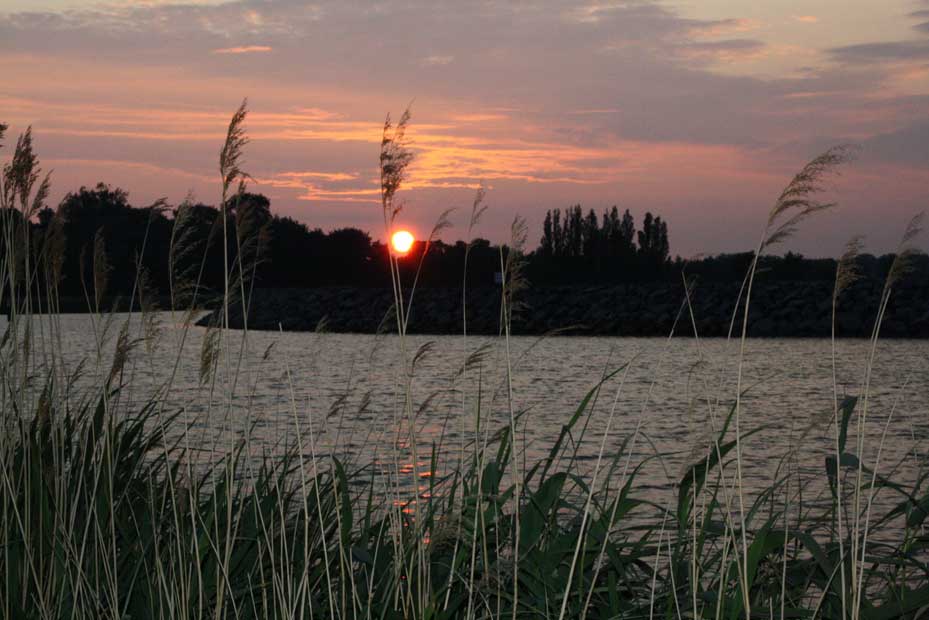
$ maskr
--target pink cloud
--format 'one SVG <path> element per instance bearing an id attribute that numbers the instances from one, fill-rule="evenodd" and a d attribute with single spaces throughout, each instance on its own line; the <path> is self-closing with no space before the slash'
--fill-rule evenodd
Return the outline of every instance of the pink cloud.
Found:
<path id="1" fill-rule="evenodd" d="M 215 49 L 210 53 L 217 54 L 237 54 L 260 53 L 272 52 L 273 48 L 269 46 L 261 45 L 249 45 L 247 46 L 239 46 Z"/>

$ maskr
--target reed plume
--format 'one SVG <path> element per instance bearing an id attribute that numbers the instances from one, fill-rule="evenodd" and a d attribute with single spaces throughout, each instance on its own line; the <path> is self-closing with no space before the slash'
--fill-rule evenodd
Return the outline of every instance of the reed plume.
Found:
<path id="1" fill-rule="evenodd" d="M 271 234 L 270 214 L 251 201 L 242 199 L 241 192 L 235 199 L 237 203 L 234 214 L 237 253 L 235 263 L 239 267 L 235 271 L 231 295 L 235 296 L 237 292 L 241 299 L 245 312 L 258 268 L 265 261 L 264 250 L 269 246 Z"/>
<path id="2" fill-rule="evenodd" d="M 834 305 L 845 290 L 860 279 L 861 275 L 857 260 L 863 247 L 863 237 L 856 236 L 848 241 L 837 265 L 833 294 L 833 299 Z"/>
<path id="3" fill-rule="evenodd" d="M 390 114 L 386 116 L 382 131 L 382 138 L 379 159 L 381 205 L 386 236 L 390 237 L 395 219 L 402 210 L 402 203 L 397 200 L 396 194 L 406 177 L 407 168 L 413 160 L 414 155 L 410 149 L 406 136 L 407 127 L 411 118 L 411 111 L 408 106 L 395 126 L 392 122 Z M 396 258 L 391 251 L 389 259 L 396 323 L 398 332 L 403 335 L 406 325 L 406 317 L 407 309 L 404 303 L 402 285 Z"/>
<path id="4" fill-rule="evenodd" d="M 241 168 L 245 145 L 249 142 L 244 125 L 247 115 L 247 99 L 244 99 L 230 121 L 227 131 L 227 136 L 220 153 L 220 169 L 222 180 L 222 186 L 224 197 L 228 196 L 230 189 L 234 186 L 240 186 L 251 177 Z"/>
<path id="5" fill-rule="evenodd" d="M 385 218 L 385 225 L 388 229 L 402 209 L 402 204 L 396 201 L 396 193 L 405 179 L 408 167 L 415 157 L 410 149 L 406 134 L 407 127 L 411 117 L 411 111 L 409 106 L 403 113 L 397 124 L 393 125 L 389 113 L 383 127 L 379 161 L 380 165 L 380 178 L 382 205 Z"/>
<path id="6" fill-rule="evenodd" d="M 142 317 L 142 330 L 144 343 L 148 354 L 153 355 L 160 340 L 160 336 L 162 332 L 159 311 L 157 288 L 153 283 L 149 269 L 142 265 L 141 258 L 137 259 L 138 269 L 137 282 L 139 307 Z"/>
<path id="7" fill-rule="evenodd" d="M 518 296 L 530 285 L 525 272 L 526 263 L 525 256 L 525 245 L 528 238 L 528 227 L 525 219 L 520 216 L 516 216 L 511 224 L 510 237 L 510 242 L 506 249 L 506 255 L 502 262 L 502 273 L 504 282 L 505 310 L 504 319 L 509 327 L 512 317 L 527 309 L 526 303 Z"/>
<path id="8" fill-rule="evenodd" d="M 886 287 L 888 291 L 912 270 L 913 260 L 920 251 L 912 245 L 914 240 L 921 235 L 923 228 L 923 222 L 925 218 L 925 212 L 920 212 L 911 218 L 906 227 L 900 241 L 887 277 Z"/>
<path id="9" fill-rule="evenodd" d="M 111 388 L 115 379 L 121 376 L 132 350 L 139 341 L 135 339 L 130 339 L 129 329 L 130 323 L 128 318 L 121 326 L 118 336 L 106 385 Z"/>
<path id="10" fill-rule="evenodd" d="M 18 138 L 11 161 L 3 168 L 5 201 L 6 207 L 12 207 L 18 202 L 24 216 L 28 218 L 28 207 L 33 187 L 40 174 L 38 158 L 33 149 L 31 126 Z"/>
<path id="11" fill-rule="evenodd" d="M 825 191 L 828 178 L 837 174 L 839 166 L 854 159 L 855 151 L 851 146 L 841 145 L 830 149 L 808 162 L 783 190 L 770 211 L 765 229 L 767 236 L 763 238 L 761 249 L 781 242 L 793 235 L 801 223 L 810 216 L 835 206 L 835 202 L 821 202 L 815 197 Z"/>
<path id="12" fill-rule="evenodd" d="M 229 328 L 229 313 L 230 295 L 234 293 L 230 283 L 228 220 L 228 212 L 232 206 L 230 198 L 230 189 L 236 185 L 236 198 L 240 197 L 244 192 L 249 175 L 241 169 L 244 148 L 249 141 L 245 129 L 244 124 L 247 114 L 247 99 L 244 99 L 230 121 L 227 131 L 226 139 L 220 153 L 219 165 L 222 182 L 221 220 L 222 224 L 224 278 L 223 303 L 223 328 Z M 243 313 L 243 322 L 245 317 Z"/>
<path id="13" fill-rule="evenodd" d="M 470 256 L 470 252 L 474 244 L 475 240 L 473 232 L 477 226 L 488 207 L 485 203 L 486 191 L 485 185 L 482 181 L 475 193 L 470 214 L 463 262 L 462 277 L 462 336 L 466 339 L 468 334 L 467 329 L 468 324 L 467 303 L 467 287 L 468 265 Z M 467 364 L 463 367 L 467 369 Z"/>
<path id="14" fill-rule="evenodd" d="M 469 220 L 468 233 L 468 244 L 472 245 L 474 241 L 472 237 L 472 233 L 479 223 L 489 206 L 485 204 L 486 192 L 486 187 L 482 181 L 476 191 L 472 204 L 472 207 Z"/>
<path id="15" fill-rule="evenodd" d="M 191 197 L 189 196 L 176 209 L 169 243 L 168 256 L 168 282 L 170 302 L 172 310 L 177 309 L 180 304 L 185 304 L 194 299 L 196 293 L 198 277 L 196 263 L 188 259 L 205 252 L 205 248 L 199 252 L 199 246 L 203 244 L 203 240 L 193 225 Z"/>

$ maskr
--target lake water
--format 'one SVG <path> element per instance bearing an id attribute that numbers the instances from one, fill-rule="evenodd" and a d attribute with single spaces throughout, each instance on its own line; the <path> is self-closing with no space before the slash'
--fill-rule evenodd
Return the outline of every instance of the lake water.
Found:
<path id="1" fill-rule="evenodd" d="M 323 456 L 331 452 L 352 463 L 387 466 L 398 448 L 404 455 L 401 473 L 413 470 L 409 439 L 416 436 L 420 470 L 426 469 L 433 444 L 438 445 L 440 466 L 455 463 L 465 443 L 474 440 L 475 413 L 480 400 L 481 427 L 492 432 L 509 423 L 511 407 L 517 416 L 519 450 L 529 464 L 543 456 L 584 397 L 605 373 L 625 368 L 606 383 L 575 430 L 586 429 L 576 448 L 585 468 L 592 471 L 602 442 L 608 458 L 638 429 L 631 463 L 656 454 L 639 475 L 639 486 L 660 488 L 679 478 L 684 466 L 703 454 L 735 396 L 740 343 L 721 340 L 604 338 L 600 337 L 511 338 L 497 338 L 449 336 L 410 336 L 403 344 L 397 336 L 253 332 L 229 332 L 213 379 L 199 381 L 204 328 L 181 328 L 178 316 L 158 315 L 158 337 L 134 350 L 125 369 L 123 404 L 134 410 L 161 388 L 165 413 L 182 409 L 179 419 L 190 424 L 184 444 L 203 455 L 245 438 L 252 453 L 271 452 L 299 439 L 305 452 Z M 824 456 L 834 448 L 830 420 L 833 398 L 831 347 L 829 340 L 748 340 L 742 370 L 742 431 L 766 424 L 767 428 L 743 442 L 745 483 L 755 489 L 771 482 L 782 458 L 794 448 L 800 472 L 822 472 Z M 873 464 L 887 418 L 892 415 L 880 459 L 880 470 L 907 484 L 916 476 L 929 439 L 929 341 L 882 341 L 876 347 L 868 408 L 866 462 Z M 82 385 L 99 385 L 99 377 L 108 373 L 122 316 L 116 317 L 98 356 L 95 342 L 103 326 L 86 315 L 58 316 L 64 365 L 72 371 L 84 362 Z M 837 341 L 837 387 L 841 394 L 860 394 L 871 345 L 864 340 Z M 141 337 L 143 324 L 135 318 L 129 332 Z M 415 412 L 415 434 L 408 432 L 409 410 Z M 186 426 L 178 421 L 169 431 L 181 434 Z"/>

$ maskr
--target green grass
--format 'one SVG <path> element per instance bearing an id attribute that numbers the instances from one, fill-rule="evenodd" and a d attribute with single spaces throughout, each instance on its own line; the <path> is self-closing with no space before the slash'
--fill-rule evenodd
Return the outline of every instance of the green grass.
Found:
<path id="1" fill-rule="evenodd" d="M 401 400 L 384 414 L 404 436 L 392 444 L 385 475 L 371 467 L 344 463 L 318 447 L 319 423 L 292 398 L 291 413 L 297 432 L 287 447 L 257 457 L 247 429 L 205 452 L 193 450 L 185 409 L 168 408 L 174 375 L 142 407 L 126 394 L 133 388 L 126 361 L 146 356 L 144 345 L 156 337 L 150 310 L 142 305 L 143 327 L 136 335 L 103 313 L 91 315 L 97 350 L 86 368 L 66 372 L 56 316 L 32 314 L 33 288 L 53 302 L 56 289 L 54 243 L 30 239 L 24 224 L 44 199 L 30 142 L 21 141 L 3 179 L 4 292 L 14 310 L 0 345 L 3 423 L 0 438 L 0 612 L 4 618 L 667 618 L 811 618 L 883 620 L 920 617 L 929 607 L 929 541 L 925 530 L 929 507 L 926 475 L 918 464 L 915 480 L 891 481 L 880 460 L 884 434 L 868 436 L 869 392 L 882 311 L 906 265 L 905 244 L 891 273 L 876 317 L 872 349 L 858 395 L 835 399 L 830 427 L 835 447 L 817 475 L 799 475 L 795 463 L 802 441 L 785 453 L 768 486 L 750 495 L 743 485 L 744 442 L 761 428 L 742 411 L 741 362 L 736 393 L 705 398 L 712 432 L 662 500 L 641 484 L 641 422 L 651 412 L 649 401 L 618 449 L 606 449 L 628 363 L 591 380 L 591 386 L 542 460 L 526 462 L 518 438 L 523 420 L 508 380 L 504 392 L 505 423 L 495 427 L 481 417 L 484 387 L 463 395 L 458 420 L 468 440 L 452 447 L 437 440 L 424 455 L 410 385 L 421 350 L 409 351 L 404 326 L 416 292 L 401 290 L 398 262 L 391 263 L 401 360 L 396 379 Z M 220 323 L 203 335 L 200 380 L 209 393 L 212 421 L 228 420 L 240 375 L 251 359 L 247 330 L 233 333 Z M 757 253 L 785 236 L 800 220 L 827 206 L 813 200 L 824 174 L 843 158 L 834 151 L 813 161 L 789 184 L 769 216 Z M 387 231 L 400 208 L 395 196 L 412 156 L 405 146 L 406 114 L 396 127 L 387 122 L 381 156 L 383 206 Z M 509 379 L 512 373 L 509 332 L 522 286 L 520 252 L 526 229 L 517 219 L 508 251 L 500 259 L 505 285 L 500 329 Z M 257 244 L 229 266 L 218 304 L 248 303 L 252 267 L 260 252 Z M 233 119 L 221 164 L 223 197 L 234 195 L 244 140 L 244 105 Z M 616 389 L 603 436 L 585 438 L 596 403 L 608 401 Z M 194 307 L 201 292 L 195 271 L 171 282 Z M 96 277 L 88 286 L 88 300 L 99 299 L 106 281 L 105 256 L 95 250 Z M 577 446 L 586 440 L 600 446 L 592 469 L 578 460 Z M 833 305 L 841 304 L 841 290 L 852 277 L 850 259 L 840 263 Z M 463 375 L 480 378 L 481 349 L 462 362 Z M 181 309 L 178 355 L 191 331 L 191 312 Z M 683 286 L 680 325 L 689 325 L 690 282 Z M 471 212 L 472 229 L 483 211 L 481 190 Z M 745 296 L 750 296 L 755 267 L 746 276 Z M 463 296 L 462 338 L 467 342 L 467 318 Z M 105 348 L 118 329 L 112 356 Z M 893 420 L 893 410 L 883 421 L 884 433 Z M 414 493 L 424 479 L 428 491 Z"/>

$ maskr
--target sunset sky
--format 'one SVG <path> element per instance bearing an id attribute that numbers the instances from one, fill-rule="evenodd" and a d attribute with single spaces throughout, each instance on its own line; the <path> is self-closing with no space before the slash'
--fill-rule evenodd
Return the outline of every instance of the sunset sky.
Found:
<path id="1" fill-rule="evenodd" d="M 851 234 L 864 233 L 869 252 L 891 251 L 911 215 L 929 207 L 929 0 L 778 0 L 752 1 L 719 0 L 560 2 L 308 1 L 304 0 L 172 1 L 0 0 L 0 117 L 15 134 L 32 123 L 44 168 L 53 169 L 53 203 L 69 190 L 101 181 L 127 188 L 136 206 L 164 197 L 176 204 L 189 192 L 206 204 L 219 201 L 217 158 L 228 119 L 243 97 L 249 97 L 247 168 L 275 211 L 325 229 L 355 225 L 383 238 L 376 171 L 381 126 L 388 111 L 398 116 L 412 100 L 412 142 L 417 155 L 406 189 L 405 224 L 424 235 L 442 209 L 459 207 L 447 239 L 463 238 L 472 194 L 480 181 L 487 183 L 490 209 L 478 233 L 495 241 L 505 241 L 514 214 L 528 218 L 535 242 L 545 210 L 577 203 L 600 210 L 614 204 L 630 209 L 639 221 L 646 210 L 660 213 L 669 223 L 672 253 L 684 256 L 752 248 L 771 203 L 787 180 L 808 159 L 838 142 L 860 144 L 860 157 L 836 180 L 832 196 L 842 207 L 812 222 L 786 247 L 814 256 L 835 255 Z"/>

